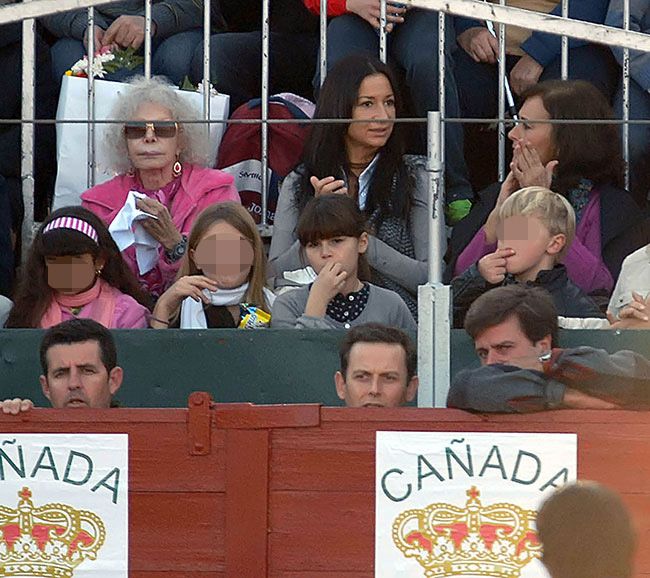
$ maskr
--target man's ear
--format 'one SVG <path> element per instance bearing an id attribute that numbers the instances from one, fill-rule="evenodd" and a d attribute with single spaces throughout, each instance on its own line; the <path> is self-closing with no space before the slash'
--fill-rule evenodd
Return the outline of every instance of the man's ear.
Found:
<path id="1" fill-rule="evenodd" d="M 369 242 L 369 238 L 368 233 L 365 232 L 360 235 L 359 240 L 359 254 L 363 254 L 367 251 Z"/>
<path id="2" fill-rule="evenodd" d="M 118 391 L 122 383 L 123 379 L 123 370 L 120 366 L 115 366 L 109 374 L 109 390 L 112 396 Z"/>
<path id="3" fill-rule="evenodd" d="M 551 352 L 552 348 L 552 336 L 549 334 L 541 339 L 535 344 L 540 350 L 540 354 L 543 353 Z"/>
<path id="4" fill-rule="evenodd" d="M 338 397 L 345 402 L 346 397 L 347 387 L 345 380 L 345 378 L 341 372 L 337 371 L 334 376 L 336 389 Z"/>
<path id="5" fill-rule="evenodd" d="M 41 386 L 43 394 L 49 401 L 51 401 L 50 394 L 50 390 L 46 375 L 41 375 L 39 379 Z"/>
<path id="6" fill-rule="evenodd" d="M 411 402 L 415 399 L 419 385 L 419 379 L 417 375 L 412 377 L 407 385 L 406 391 L 406 395 L 405 397 L 407 402 Z"/>
<path id="7" fill-rule="evenodd" d="M 547 245 L 546 252 L 551 255 L 556 255 L 562 251 L 566 245 L 566 234 L 560 233 L 553 236 Z"/>

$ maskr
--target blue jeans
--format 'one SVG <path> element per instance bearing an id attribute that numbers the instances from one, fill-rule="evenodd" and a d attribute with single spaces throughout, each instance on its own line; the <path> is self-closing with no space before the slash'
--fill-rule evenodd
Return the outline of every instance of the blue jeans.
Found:
<path id="1" fill-rule="evenodd" d="M 498 109 L 498 67 L 492 64 L 476 62 L 460 47 L 454 55 L 456 77 L 462 114 L 466 118 L 489 118 L 496 117 Z M 616 63 L 609 48 L 592 44 L 574 48 L 569 51 L 569 78 L 574 80 L 579 79 L 591 82 L 611 101 L 616 87 Z M 539 81 L 561 78 L 561 59 L 557 58 L 546 66 Z M 508 75 L 519 59 L 517 56 L 507 56 L 506 72 Z"/>
<path id="2" fill-rule="evenodd" d="M 230 95 L 230 112 L 234 111 L 237 107 L 251 99 L 261 97 L 261 32 L 243 32 L 219 33 L 211 36 L 210 55 L 210 77 L 218 92 Z M 318 37 L 312 34 L 300 33 L 281 33 L 271 32 L 270 37 L 269 84 L 270 94 L 281 92 L 292 92 L 307 98 L 311 98 L 311 80 L 313 76 L 318 43 Z M 198 83 L 203 77 L 203 47 L 200 42 L 195 51 L 191 67 L 191 80 Z"/>
<path id="3" fill-rule="evenodd" d="M 173 35 L 161 42 L 156 39 L 152 39 L 152 74 L 166 76 L 174 84 L 178 85 L 190 71 L 190 64 L 196 45 L 202 40 L 202 32 L 199 28 Z M 54 77 L 60 85 L 62 75 L 71 68 L 74 63 L 83 58 L 86 53 L 85 47 L 81 41 L 71 38 L 61 38 L 51 47 L 52 66 Z M 114 81 L 124 81 L 133 76 L 144 74 L 144 67 L 140 66 L 132 70 L 123 69 L 107 75 L 103 79 Z"/>
<path id="4" fill-rule="evenodd" d="M 438 12 L 412 8 L 406 15 L 404 22 L 396 26 L 388 37 L 388 50 L 390 61 L 403 71 L 414 114 L 418 117 L 426 117 L 427 111 L 439 110 L 438 95 Z M 366 51 L 378 54 L 379 38 L 376 30 L 367 22 L 355 14 L 346 14 L 335 18 L 329 24 L 327 34 L 327 65 L 329 70 L 344 57 L 360 51 Z M 473 193 L 468 179 L 463 150 L 463 128 L 457 124 L 446 124 L 445 129 L 446 203 L 461 199 L 472 199 Z M 447 117 L 455 118 L 459 117 L 459 105 L 452 60 L 448 55 L 446 63 L 445 101 Z M 426 125 L 418 131 L 417 142 L 413 152 L 426 153 Z M 453 45 L 453 39 L 448 31 L 447 46 L 449 50 Z M 316 87 L 320 85 L 318 73 L 313 83 Z M 452 30 L 450 21 L 445 30 Z"/>
<path id="5" fill-rule="evenodd" d="M 636 201 L 645 207 L 650 191 L 650 124 L 629 124 L 629 133 L 630 189 Z M 650 119 L 650 95 L 630 77 L 629 89 L 630 101 L 630 119 Z M 618 88 L 615 98 L 615 110 L 618 116 L 622 119 L 622 84 Z"/>

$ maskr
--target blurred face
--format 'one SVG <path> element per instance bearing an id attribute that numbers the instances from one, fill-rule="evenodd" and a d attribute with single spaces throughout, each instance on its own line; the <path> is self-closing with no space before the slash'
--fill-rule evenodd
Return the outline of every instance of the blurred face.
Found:
<path id="1" fill-rule="evenodd" d="M 540 356 L 551 350 L 551 339 L 550 335 L 539 341 L 534 343 L 526 336 L 516 316 L 512 315 L 500 324 L 487 328 L 477 336 L 474 343 L 476 352 L 482 365 L 504 364 L 531 369 L 542 369 L 542 364 L 539 360 Z"/>
<path id="2" fill-rule="evenodd" d="M 202 270 L 204 275 L 215 281 L 222 288 L 232 288 L 241 286 L 249 277 L 253 261 L 254 251 L 251 242 L 242 235 L 235 227 L 221 220 L 210 227 L 195 249 L 190 251 L 190 255 L 197 267 Z"/>
<path id="3" fill-rule="evenodd" d="M 357 342 L 350 349 L 347 373 L 344 377 L 340 371 L 336 373 L 335 378 L 337 393 L 340 399 L 344 400 L 347 407 L 398 407 L 414 399 L 418 385 L 418 379 L 415 375 L 409 382 L 406 360 L 406 354 L 404 348 L 398 344 Z"/>
<path id="4" fill-rule="evenodd" d="M 373 74 L 365 78 L 360 85 L 357 100 L 352 112 L 352 119 L 366 119 L 370 121 L 375 121 L 385 119 L 394 119 L 396 115 L 395 106 L 395 99 L 391 85 L 387 77 L 382 74 Z M 386 144 L 393 130 L 393 123 L 369 122 L 367 123 L 353 123 L 349 125 L 346 137 L 346 146 L 349 153 L 351 149 L 361 149 L 368 154 L 373 154 Z"/>
<path id="5" fill-rule="evenodd" d="M 92 340 L 84 342 L 71 344 L 60 344 L 50 347 L 46 354 L 48 370 L 40 379 L 43 392 L 54 408 L 73 408 L 77 407 L 100 408 L 108 408 L 113 395 L 117 392 L 122 382 L 122 368 L 116 367 L 109 373 L 101 360 L 100 347 L 97 341 Z"/>
<path id="6" fill-rule="evenodd" d="M 359 256 L 367 251 L 368 239 L 367 233 L 363 233 L 360 237 L 341 236 L 328 239 L 323 239 L 307 244 L 305 251 L 310 264 L 317 274 L 321 271 L 326 264 L 331 263 L 340 263 L 344 271 L 351 275 L 356 276 L 358 269 L 358 264 Z"/>
<path id="7" fill-rule="evenodd" d="M 94 285 L 97 275 L 97 270 L 101 270 L 104 264 L 103 259 L 99 258 L 95 260 L 91 254 L 87 253 L 81 255 L 67 256 L 55 256 L 45 257 L 45 262 L 47 273 L 48 285 L 54 290 L 63 294 L 73 295 L 85 291 Z"/>
<path id="8" fill-rule="evenodd" d="M 125 135 L 129 157 L 136 170 L 162 170 L 166 169 L 170 171 L 180 152 L 179 132 L 168 125 L 161 124 L 157 126 L 156 122 L 173 120 L 171 111 L 160 104 L 148 102 L 144 102 L 137 108 L 132 121 L 125 128 Z M 156 126 L 160 128 L 156 134 Z"/>
<path id="9" fill-rule="evenodd" d="M 552 267 L 557 253 L 564 245 L 564 235 L 551 235 L 542 221 L 538 217 L 516 215 L 505 219 L 500 223 L 497 233 L 498 240 L 497 248 L 512 248 L 516 253 L 506 259 L 506 271 L 513 275 L 526 277 L 528 272 L 532 272 L 535 277 L 540 267 L 544 268 Z"/>
<path id="10" fill-rule="evenodd" d="M 527 144 L 535 149 L 540 157 L 541 162 L 545 165 L 552 160 L 557 159 L 557 154 L 553 140 L 552 125 L 544 123 L 531 123 L 526 121 L 533 120 L 543 120 L 550 119 L 550 115 L 544 107 L 542 99 L 538 95 L 527 99 L 522 106 L 519 114 L 520 120 L 508 134 L 509 137 L 513 144 L 513 151 L 516 155 L 519 149 L 523 144 Z"/>

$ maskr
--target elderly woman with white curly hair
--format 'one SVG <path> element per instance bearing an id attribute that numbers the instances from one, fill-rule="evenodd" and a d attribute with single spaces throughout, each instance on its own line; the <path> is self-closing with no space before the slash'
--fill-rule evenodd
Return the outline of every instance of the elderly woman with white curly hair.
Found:
<path id="1" fill-rule="evenodd" d="M 241 202 L 231 175 L 208 167 L 208 146 L 204 125 L 184 122 L 198 119 L 198 114 L 188 106 L 164 80 L 155 77 L 150 79 L 138 78 L 131 81 L 131 89 L 120 97 L 112 113 L 114 119 L 125 120 L 125 124 L 110 124 L 106 134 L 105 143 L 118 176 L 83 193 L 82 205 L 96 214 L 109 225 L 124 207 L 131 191 L 140 193 L 135 207 L 153 216 L 139 221 L 145 230 L 160 244 L 157 264 L 144 273 L 139 266 L 134 244 L 121 251 L 123 256 L 142 284 L 154 297 L 158 297 L 173 281 L 187 246 L 187 238 L 195 217 L 207 206 L 226 201 Z"/>

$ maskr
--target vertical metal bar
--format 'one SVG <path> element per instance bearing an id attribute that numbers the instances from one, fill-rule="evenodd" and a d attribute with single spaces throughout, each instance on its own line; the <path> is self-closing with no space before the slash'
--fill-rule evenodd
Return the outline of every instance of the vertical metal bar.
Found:
<path id="1" fill-rule="evenodd" d="M 440 148 L 439 152 L 440 162 L 443 168 L 440 175 L 440 190 L 445 191 L 445 173 L 444 169 L 445 161 L 445 133 L 446 129 L 444 123 L 446 116 L 446 92 L 445 88 L 446 72 L 446 15 L 442 10 L 438 14 L 438 72 L 439 78 L 438 89 L 439 95 L 438 102 L 438 106 L 443 124 L 440 132 L 439 143 Z M 442 235 L 442 231 L 437 232 Z M 440 261 L 442 264 L 442 255 Z"/>
<path id="2" fill-rule="evenodd" d="M 211 87 L 210 76 L 210 43 L 211 21 L 211 0 L 204 0 L 203 43 L 203 53 L 204 57 L 203 62 L 203 116 L 206 123 L 206 135 L 209 140 L 210 132 L 210 91 Z"/>
<path id="3" fill-rule="evenodd" d="M 269 4 L 270 0 L 263 0 L 262 7 L 262 84 L 261 116 L 262 118 L 261 131 L 261 207 L 262 211 L 261 220 L 261 226 L 263 230 L 266 229 L 267 223 L 268 169 L 268 109 L 269 87 Z"/>
<path id="4" fill-rule="evenodd" d="M 386 29 L 387 23 L 386 0 L 381 0 L 380 5 L 380 27 L 378 32 L 379 34 L 379 56 L 381 61 L 385 63 L 387 58 L 387 36 Z"/>
<path id="5" fill-rule="evenodd" d="M 500 22 L 498 29 L 499 33 L 498 85 L 498 177 L 499 181 L 503 181 L 506 175 L 505 168 L 505 147 L 506 143 L 505 116 L 505 92 L 506 70 L 506 59 L 505 44 L 506 26 Z M 500 5 L 505 6 L 505 0 L 500 0 Z"/>
<path id="6" fill-rule="evenodd" d="M 151 76 L 151 51 L 152 46 L 151 39 L 151 0 L 145 0 L 145 27 L 144 50 L 144 72 L 145 78 L 149 79 Z"/>
<path id="7" fill-rule="evenodd" d="M 33 154 L 35 132 L 33 123 L 21 123 L 21 148 L 22 152 L 21 161 L 22 194 L 24 205 L 24 216 L 21 233 L 23 250 L 21 255 L 24 263 L 28 253 L 27 249 L 32 241 L 34 233 L 34 158 Z M 22 97 L 21 114 L 23 119 L 35 119 L 34 95 L 35 91 L 35 19 L 25 19 L 22 24 Z"/>
<path id="8" fill-rule="evenodd" d="M 420 380 L 420 386 L 418 392 L 418 407 L 445 407 L 450 382 L 451 350 L 451 297 L 450 286 L 442 284 L 442 260 L 444 249 L 442 232 L 444 231 L 444 188 L 442 182 L 444 167 L 442 160 L 443 148 L 442 144 L 443 126 L 441 112 L 429 111 L 427 115 L 428 182 L 429 232 L 429 248 L 428 255 L 429 283 L 418 288 L 418 373 Z"/>
<path id="9" fill-rule="evenodd" d="M 320 3 L 320 85 L 322 86 L 327 74 L 327 0 L 321 0 Z"/>
<path id="10" fill-rule="evenodd" d="M 567 36 L 563 34 L 561 41 L 561 76 L 562 80 L 568 79 L 568 61 L 569 55 L 568 51 L 569 47 L 569 40 Z M 563 18 L 568 18 L 569 12 L 569 0 L 562 0 L 561 10 L 561 14 Z"/>
<path id="11" fill-rule="evenodd" d="M 88 64 L 87 87 L 87 110 L 88 114 L 87 137 L 87 185 L 89 188 L 95 185 L 96 176 L 95 157 L 96 146 L 95 119 L 95 94 L 94 61 L 95 47 L 94 24 L 94 7 L 89 7 L 87 12 L 88 46 Z"/>
<path id="12" fill-rule="evenodd" d="M 428 154 L 429 190 L 428 205 L 430 210 L 429 233 L 428 274 L 429 283 L 442 283 L 442 266 L 444 254 L 441 231 L 444 227 L 444 194 L 443 175 L 444 171 L 443 154 L 444 156 L 442 113 L 437 111 L 428 111 L 427 116 L 427 146 Z"/>
<path id="13" fill-rule="evenodd" d="M 625 188 L 629 190 L 630 186 L 630 174 L 629 155 L 630 157 L 629 142 L 630 96 L 629 90 L 630 70 L 630 56 L 628 48 L 623 48 L 623 55 L 622 78 L 623 123 L 622 130 L 622 143 L 624 166 L 624 176 Z M 629 31 L 630 23 L 630 11 L 629 0 L 624 0 L 623 9 L 623 28 Z"/>

